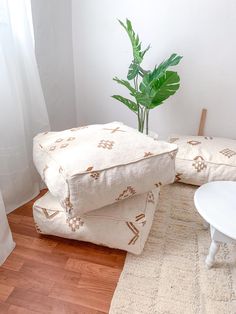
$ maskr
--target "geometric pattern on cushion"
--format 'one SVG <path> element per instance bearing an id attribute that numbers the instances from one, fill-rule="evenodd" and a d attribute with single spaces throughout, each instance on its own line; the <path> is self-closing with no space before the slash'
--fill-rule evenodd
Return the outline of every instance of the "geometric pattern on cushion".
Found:
<path id="1" fill-rule="evenodd" d="M 34 203 L 33 210 L 33 214 L 38 232 L 77 240 L 91 242 L 96 244 L 125 250 L 135 254 L 141 254 L 152 224 L 153 217 L 159 197 L 159 187 L 154 190 L 144 194 L 136 195 L 132 197 L 121 201 L 87 213 L 83 215 L 70 218 L 55 197 L 48 192 Z"/>
<path id="2" fill-rule="evenodd" d="M 42 133 L 34 138 L 34 162 L 37 169 L 52 195 L 58 199 L 62 207 L 64 207 L 71 217 L 75 217 L 104 206 L 118 202 L 138 194 L 142 194 L 154 189 L 161 182 L 162 186 L 174 182 L 175 172 L 175 157 L 177 150 L 177 146 L 163 141 L 157 141 L 119 122 L 112 122 L 114 123 L 91 125 L 67 130 L 59 132 L 50 132 Z"/>
<path id="3" fill-rule="evenodd" d="M 201 136 L 190 136 L 172 135 L 169 141 L 178 145 L 178 152 L 176 156 L 176 181 L 199 186 L 210 181 L 227 180 L 236 181 L 236 140 L 215 137 Z"/>

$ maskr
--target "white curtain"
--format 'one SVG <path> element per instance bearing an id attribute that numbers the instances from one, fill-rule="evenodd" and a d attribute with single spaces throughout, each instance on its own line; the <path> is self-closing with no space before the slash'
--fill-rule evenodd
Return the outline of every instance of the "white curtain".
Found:
<path id="1" fill-rule="evenodd" d="M 15 247 L 15 243 L 13 241 L 12 236 L 8 223 L 6 215 L 5 208 L 2 198 L 1 193 L 0 194 L 0 265 L 3 263 L 14 248 Z"/>
<path id="2" fill-rule="evenodd" d="M 0 0 L 0 110 L 0 189 L 5 205 L 7 213 L 13 210 L 29 200 L 39 193 L 39 178 L 34 168 L 32 158 L 32 140 L 35 135 L 40 132 L 49 130 L 49 123 L 47 111 L 43 95 L 35 56 L 32 20 L 30 0 Z"/>

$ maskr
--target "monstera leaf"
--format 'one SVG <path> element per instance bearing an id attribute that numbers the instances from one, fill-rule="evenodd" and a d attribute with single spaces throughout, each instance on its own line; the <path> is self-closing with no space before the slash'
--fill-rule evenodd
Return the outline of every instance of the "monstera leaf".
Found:
<path id="1" fill-rule="evenodd" d="M 135 60 L 133 60 L 129 67 L 128 71 L 128 75 L 127 76 L 128 80 L 132 80 L 133 79 L 138 75 L 140 68 L 140 64 L 135 62 Z"/>
<path id="2" fill-rule="evenodd" d="M 150 46 L 149 46 L 143 51 L 142 52 L 141 43 L 139 37 L 134 31 L 130 20 L 126 19 L 126 25 L 121 21 L 119 19 L 119 22 L 126 31 L 130 39 L 132 47 L 133 53 L 133 60 L 129 68 L 127 77 L 129 81 L 130 80 L 134 79 L 138 74 L 140 69 L 140 65 L 143 60 L 143 58 L 146 53 L 150 48 Z"/>
<path id="3" fill-rule="evenodd" d="M 121 80 L 116 77 L 114 78 L 113 79 L 113 80 L 120 84 L 124 86 L 129 90 L 131 95 L 135 97 L 135 96 L 137 92 L 134 87 L 133 88 L 129 82 L 125 80 Z"/>
<path id="4" fill-rule="evenodd" d="M 142 85 L 142 89 L 140 94 L 137 96 L 137 100 L 147 108 L 152 109 L 161 104 L 178 90 L 180 85 L 180 80 L 179 76 L 176 72 L 170 71 L 166 71 L 160 78 L 152 80 L 153 81 L 148 82 L 147 78 L 145 81 L 146 85 L 144 84 Z"/>
<path id="5" fill-rule="evenodd" d="M 162 76 L 167 69 L 171 66 L 173 66 L 178 65 L 178 64 L 182 58 L 182 56 L 178 56 L 177 54 L 172 54 L 168 59 L 162 62 L 159 66 L 154 68 L 154 69 L 150 74 L 150 75 L 152 79 L 156 78 L 156 79 Z"/>
<path id="6" fill-rule="evenodd" d="M 168 59 L 164 61 L 157 67 L 155 67 L 153 71 L 149 72 L 145 75 L 144 74 L 143 79 L 139 87 L 140 91 L 145 92 L 143 91 L 147 90 L 147 85 L 152 84 L 153 81 L 154 83 L 154 80 L 160 78 L 165 73 L 168 68 L 168 67 L 177 65 L 180 61 L 182 58 L 182 56 L 178 56 L 177 54 L 172 54 Z"/>
<path id="7" fill-rule="evenodd" d="M 169 58 L 165 60 L 157 66 L 156 65 L 152 71 L 145 71 L 141 66 L 145 54 L 149 50 L 150 46 L 143 50 L 142 51 L 141 42 L 138 35 L 133 30 L 131 22 L 127 18 L 125 22 L 119 21 L 119 22 L 128 34 L 132 47 L 133 59 L 128 70 L 127 80 L 122 80 L 117 77 L 113 78 L 117 83 L 127 88 L 130 94 L 134 99 L 134 101 L 119 95 L 112 95 L 113 98 L 121 102 L 134 112 L 135 112 L 138 118 L 138 130 L 143 133 L 145 125 L 146 133 L 148 135 L 148 129 L 149 111 L 154 108 L 160 105 L 168 98 L 172 95 L 174 95 L 179 88 L 180 84 L 180 79 L 177 72 L 168 70 L 170 67 L 178 65 L 182 57 L 174 53 Z M 133 84 L 130 83 L 131 80 L 134 80 Z"/>
<path id="8" fill-rule="evenodd" d="M 180 84 L 180 78 L 177 72 L 170 71 L 166 71 L 166 73 L 152 84 L 155 91 L 155 95 L 152 100 L 152 104 L 150 107 L 151 109 L 154 108 L 159 105 L 165 100 L 176 93 L 176 92 L 179 88 Z"/>
<path id="9" fill-rule="evenodd" d="M 117 100 L 121 102 L 126 105 L 129 109 L 136 113 L 138 110 L 138 105 L 134 102 L 130 100 L 119 95 L 113 95 L 112 97 Z"/>

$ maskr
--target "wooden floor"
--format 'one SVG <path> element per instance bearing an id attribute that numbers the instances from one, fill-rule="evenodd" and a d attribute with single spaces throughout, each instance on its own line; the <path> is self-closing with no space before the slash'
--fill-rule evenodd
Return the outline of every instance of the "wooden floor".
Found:
<path id="1" fill-rule="evenodd" d="M 0 269 L 0 313 L 24 314 L 35 313 L 51 313 L 64 314 L 62 313 L 97 314 L 108 313 L 111 300 L 121 272 L 126 255 L 124 251 L 106 248 L 87 243 L 59 238 L 40 235 L 35 231 L 32 215 L 32 206 L 34 199 L 32 201 L 23 206 L 11 213 L 8 217 L 14 239 L 16 243 L 16 248 L 4 264 Z"/>

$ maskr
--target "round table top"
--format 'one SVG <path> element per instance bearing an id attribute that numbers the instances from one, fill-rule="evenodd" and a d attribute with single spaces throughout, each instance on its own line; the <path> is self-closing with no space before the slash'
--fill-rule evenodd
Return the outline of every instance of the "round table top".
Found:
<path id="1" fill-rule="evenodd" d="M 216 229 L 227 236 L 231 238 L 236 240 L 236 182 L 230 181 L 215 181 L 202 185 L 195 193 L 194 198 L 194 202 L 197 209 L 200 215 L 211 225 Z"/>

